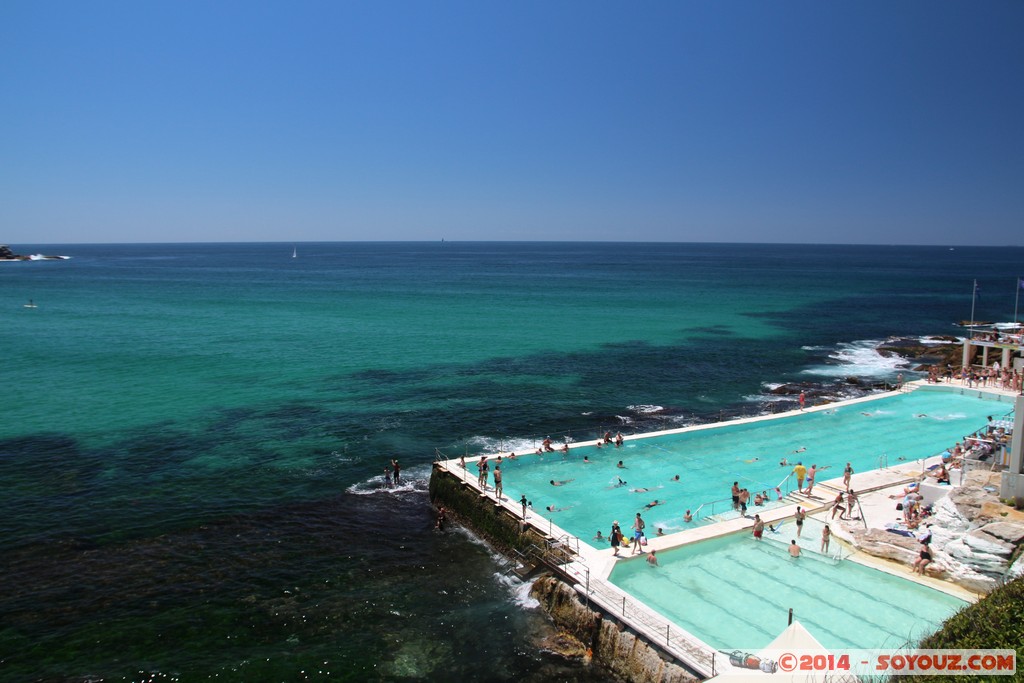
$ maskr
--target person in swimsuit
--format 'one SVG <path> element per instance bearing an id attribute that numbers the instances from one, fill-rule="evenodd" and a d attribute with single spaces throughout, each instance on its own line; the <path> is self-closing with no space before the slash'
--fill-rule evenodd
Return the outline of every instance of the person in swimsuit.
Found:
<path id="1" fill-rule="evenodd" d="M 764 523 L 758 514 L 755 514 L 755 519 L 753 529 L 753 536 L 755 540 L 761 540 L 763 535 L 764 527 Z"/>
<path id="2" fill-rule="evenodd" d="M 747 504 L 750 498 L 749 492 L 746 488 L 742 488 L 739 493 L 739 503 L 741 514 L 746 517 L 747 509 Z"/>
<path id="3" fill-rule="evenodd" d="M 795 521 L 797 530 L 796 534 L 798 538 L 801 536 L 802 529 L 806 515 L 806 512 L 798 505 L 795 515 Z"/>
<path id="4" fill-rule="evenodd" d="M 817 471 L 816 463 L 812 465 L 807 471 L 807 475 L 806 479 L 807 483 L 807 487 L 806 494 L 810 495 L 813 488 L 815 478 Z"/>
<path id="5" fill-rule="evenodd" d="M 843 475 L 843 482 L 846 489 L 849 490 L 852 476 L 854 472 L 850 462 L 847 462 Z"/>
<path id="6" fill-rule="evenodd" d="M 928 545 L 922 544 L 918 559 L 914 561 L 913 568 L 914 573 L 918 573 L 924 576 L 927 565 L 932 561 L 932 556 Z"/>
<path id="7" fill-rule="evenodd" d="M 502 479 L 502 474 L 500 465 L 496 465 L 493 475 L 495 493 L 498 500 L 502 499 L 503 490 Z"/>
<path id="8" fill-rule="evenodd" d="M 844 495 L 841 491 L 834 500 L 831 513 L 831 519 L 835 519 L 836 512 L 840 512 L 840 519 L 843 519 L 846 508 L 843 505 Z"/>
<path id="9" fill-rule="evenodd" d="M 739 496 L 740 490 L 738 486 L 738 482 L 734 481 L 731 491 L 733 507 L 735 509 L 739 509 Z"/>
<path id="10" fill-rule="evenodd" d="M 791 540 L 791 544 L 789 547 L 788 551 L 792 558 L 796 558 L 800 556 L 801 550 L 795 539 Z"/>
<path id="11" fill-rule="evenodd" d="M 828 553 L 831 535 L 831 531 L 829 525 L 826 524 L 822 530 L 821 543 L 821 553 L 826 554 Z"/>
<path id="12" fill-rule="evenodd" d="M 634 554 L 641 551 L 641 540 L 644 534 L 645 523 L 641 516 L 641 513 L 637 512 L 635 518 L 633 529 L 634 533 L 633 538 L 632 553 Z"/>

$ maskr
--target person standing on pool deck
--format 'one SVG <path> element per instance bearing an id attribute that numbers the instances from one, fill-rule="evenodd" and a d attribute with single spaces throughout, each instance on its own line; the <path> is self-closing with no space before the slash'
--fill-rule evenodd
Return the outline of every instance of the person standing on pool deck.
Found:
<path id="1" fill-rule="evenodd" d="M 503 488 L 502 481 L 502 474 L 501 470 L 500 465 L 496 465 L 493 475 L 494 480 L 494 484 L 496 496 L 499 501 L 502 499 Z"/>
<path id="2" fill-rule="evenodd" d="M 817 473 L 817 469 L 816 464 L 813 464 L 807 472 L 807 485 L 806 494 L 809 495 L 811 494 L 813 487 L 815 478 Z"/>
<path id="3" fill-rule="evenodd" d="M 520 501 L 522 508 L 522 512 L 523 520 L 526 520 L 527 513 L 528 501 L 524 493 Z"/>
<path id="4" fill-rule="evenodd" d="M 843 519 L 845 512 L 845 507 L 843 506 L 844 496 L 843 492 L 839 492 L 833 502 L 833 505 L 831 511 L 831 519 L 835 519 L 836 512 L 840 512 L 840 519 Z"/>
<path id="5" fill-rule="evenodd" d="M 618 521 L 614 521 L 609 535 L 610 543 L 613 549 L 613 555 L 618 556 L 619 552 L 619 548 L 622 538 L 622 536 Z"/>
<path id="6" fill-rule="evenodd" d="M 764 527 L 764 523 L 760 518 L 759 514 L 755 514 L 754 525 L 752 531 L 754 539 L 759 541 L 762 539 Z"/>
<path id="7" fill-rule="evenodd" d="M 633 528 L 634 533 L 633 538 L 632 554 L 642 551 L 641 546 L 641 540 L 645 527 L 645 523 L 641 516 L 641 513 L 637 512 L 635 518 Z"/>
<path id="8" fill-rule="evenodd" d="M 847 493 L 847 507 L 846 511 L 849 516 L 849 519 L 854 519 L 854 510 L 857 503 L 857 497 L 854 490 L 850 489 Z"/>
<path id="9" fill-rule="evenodd" d="M 806 512 L 802 510 L 801 506 L 798 506 L 795 514 L 796 534 L 798 538 L 801 536 L 802 529 L 806 515 Z"/>
<path id="10" fill-rule="evenodd" d="M 488 469 L 487 464 L 487 456 L 481 456 L 477 463 L 478 475 L 478 484 L 481 489 L 485 489 L 486 473 Z"/>
<path id="11" fill-rule="evenodd" d="M 799 400 L 798 398 L 800 410 L 804 410 L 806 398 L 804 391 L 799 394 Z"/>
<path id="12" fill-rule="evenodd" d="M 844 469 L 843 478 L 843 482 L 846 490 L 850 490 L 851 479 L 854 472 L 850 462 L 847 462 Z"/>
<path id="13" fill-rule="evenodd" d="M 798 492 L 802 492 L 805 478 L 807 473 L 807 468 L 802 465 L 802 461 L 798 461 L 797 465 L 793 468 L 793 473 L 797 476 Z"/>

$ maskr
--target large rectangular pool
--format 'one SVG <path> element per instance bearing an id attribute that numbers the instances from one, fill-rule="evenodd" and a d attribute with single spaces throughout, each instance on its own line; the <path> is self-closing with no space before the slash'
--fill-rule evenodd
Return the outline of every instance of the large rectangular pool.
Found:
<path id="1" fill-rule="evenodd" d="M 791 472 L 794 461 L 826 467 L 817 480 L 839 477 L 847 461 L 857 473 L 877 468 L 883 455 L 890 465 L 935 455 L 970 433 L 986 425 L 988 415 L 998 419 L 1010 411 L 1012 404 L 951 388 L 946 391 L 921 390 L 843 406 L 760 421 L 722 424 L 710 428 L 626 441 L 622 447 L 577 447 L 568 453 L 530 454 L 502 461 L 504 493 L 517 501 L 524 493 L 537 513 L 550 517 L 557 526 L 588 542 L 599 528 L 606 535 L 612 520 L 619 520 L 627 532 L 636 512 L 642 511 L 651 537 L 658 526 L 668 533 L 686 528 L 683 518 L 686 509 L 696 512 L 702 503 L 729 498 L 733 480 L 753 493 L 772 490 Z M 468 461 L 469 477 L 476 479 L 474 463 Z M 713 508 L 706 504 L 695 523 Z M 731 506 L 718 504 L 715 512 L 726 510 Z M 784 458 L 791 463 L 785 467 L 778 464 Z M 657 499 L 657 507 L 644 508 Z M 553 487 L 550 481 L 565 482 Z"/>

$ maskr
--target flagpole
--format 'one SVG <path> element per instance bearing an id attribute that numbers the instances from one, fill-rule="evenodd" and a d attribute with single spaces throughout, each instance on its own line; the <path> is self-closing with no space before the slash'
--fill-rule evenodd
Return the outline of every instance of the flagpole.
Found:
<path id="1" fill-rule="evenodd" d="M 1015 304 L 1014 327 L 1016 328 L 1018 320 L 1018 306 L 1020 290 L 1024 284 L 1024 278 L 1018 277 L 1017 285 L 1016 289 Z"/>
<path id="2" fill-rule="evenodd" d="M 977 296 L 977 281 L 975 278 L 972 293 L 972 300 L 971 323 L 971 336 L 972 340 L 974 337 L 975 325 L 974 327 L 975 319 L 975 304 Z"/>

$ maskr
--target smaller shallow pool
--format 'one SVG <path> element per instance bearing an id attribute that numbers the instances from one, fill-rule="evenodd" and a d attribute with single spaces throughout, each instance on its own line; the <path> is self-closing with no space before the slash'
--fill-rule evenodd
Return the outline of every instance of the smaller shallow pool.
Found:
<path id="1" fill-rule="evenodd" d="M 806 550 L 798 559 L 788 555 L 790 524 L 785 524 L 776 536 L 757 542 L 747 533 L 730 535 L 659 552 L 659 567 L 651 567 L 641 558 L 616 564 L 609 580 L 706 643 L 720 650 L 764 648 L 786 628 L 791 607 L 795 617 L 827 649 L 864 649 L 900 647 L 929 635 L 946 619 L 966 605 L 964 601 L 931 588 L 848 560 L 838 561 Z"/>

